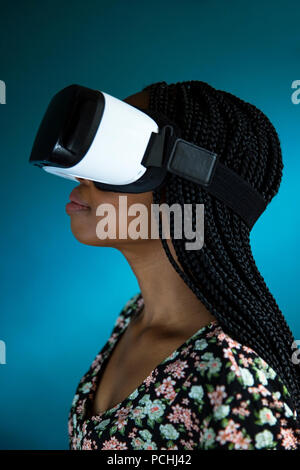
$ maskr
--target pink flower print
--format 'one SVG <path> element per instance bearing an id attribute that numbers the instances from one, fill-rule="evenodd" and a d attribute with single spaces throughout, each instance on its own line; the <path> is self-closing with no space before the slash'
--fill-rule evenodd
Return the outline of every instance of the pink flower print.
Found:
<path id="1" fill-rule="evenodd" d="M 238 414 L 242 416 L 248 416 L 250 414 L 249 410 L 247 410 L 243 407 L 239 407 L 241 408 L 233 408 L 232 411 L 233 414 Z"/>
<path id="2" fill-rule="evenodd" d="M 193 424 L 191 420 L 191 410 L 186 408 L 184 408 L 177 404 L 177 405 L 172 406 L 172 413 L 170 413 L 167 417 L 172 423 L 176 423 L 181 422 L 185 425 L 186 429 L 189 430 L 193 429 Z"/>
<path id="3" fill-rule="evenodd" d="M 126 450 L 128 449 L 126 443 L 120 442 L 114 435 L 110 440 L 106 440 L 103 444 L 101 450 Z"/>
<path id="4" fill-rule="evenodd" d="M 165 373 L 169 373 L 175 377 L 176 378 L 181 378 L 185 376 L 185 372 L 182 370 L 188 367 L 187 361 L 182 361 L 179 359 L 166 366 L 165 371 Z"/>
<path id="5" fill-rule="evenodd" d="M 248 402 L 244 401 L 243 401 L 240 403 L 241 407 L 246 408 L 248 406 Z"/>
<path id="6" fill-rule="evenodd" d="M 228 423 L 225 429 L 228 433 L 232 433 L 236 432 L 237 428 L 241 427 L 239 423 L 235 423 L 231 418 L 228 422 Z"/>
<path id="7" fill-rule="evenodd" d="M 118 335 L 116 332 L 114 332 L 109 339 L 108 342 L 110 345 L 114 343 L 115 342 Z"/>
<path id="8" fill-rule="evenodd" d="M 69 435 L 72 435 L 73 431 L 73 424 L 71 418 L 68 422 L 68 431 Z"/>
<path id="9" fill-rule="evenodd" d="M 239 432 L 233 432 L 231 436 L 231 442 L 235 443 L 234 447 L 236 450 L 241 449 L 248 449 L 251 442 L 251 441 L 248 437 L 244 437 L 241 431 L 237 431 Z"/>
<path id="10" fill-rule="evenodd" d="M 264 359 L 260 357 L 260 361 L 262 365 L 263 368 L 267 368 L 267 363 Z"/>
<path id="11" fill-rule="evenodd" d="M 94 423 L 98 423 L 102 420 L 102 416 L 98 415 L 96 416 L 92 416 L 91 419 Z"/>
<path id="12" fill-rule="evenodd" d="M 220 442 L 222 445 L 229 441 L 230 442 L 235 442 L 236 439 L 237 443 L 241 438 L 238 434 L 237 428 L 241 426 L 237 423 L 236 423 L 231 419 L 230 419 L 225 429 L 224 430 L 220 430 L 217 435 L 216 440 Z"/>
<path id="13" fill-rule="evenodd" d="M 192 348 L 192 344 L 189 344 L 189 345 L 185 347 L 181 350 L 181 354 L 184 356 L 187 356 L 191 348 Z"/>
<path id="14" fill-rule="evenodd" d="M 143 383 L 145 383 L 147 389 L 149 387 L 151 383 L 154 383 L 156 379 L 155 380 L 154 373 L 156 376 L 154 369 L 150 374 L 144 381 Z"/>
<path id="15" fill-rule="evenodd" d="M 264 397 L 272 394 L 271 393 L 266 387 L 265 387 L 261 384 L 259 384 L 258 387 L 248 387 L 248 391 L 251 393 L 261 394 Z"/>
<path id="16" fill-rule="evenodd" d="M 266 396 L 270 395 L 271 393 L 264 385 L 260 384 L 258 386 L 259 393 L 263 396 L 265 397 Z"/>
<path id="17" fill-rule="evenodd" d="M 192 384 L 191 383 L 190 381 L 185 381 L 183 385 L 183 386 L 188 387 Z M 195 381 L 198 379 L 196 378 L 192 379 Z"/>
<path id="18" fill-rule="evenodd" d="M 72 439 L 71 446 L 72 449 L 76 450 L 80 446 L 81 440 L 78 436 L 74 436 Z"/>
<path id="19" fill-rule="evenodd" d="M 185 439 L 180 439 L 180 443 L 188 450 L 193 450 L 195 445 L 194 441 L 191 439 L 188 441 L 183 440 Z"/>
<path id="20" fill-rule="evenodd" d="M 87 428 L 87 424 L 85 421 L 82 427 L 82 430 L 83 436 L 86 432 Z"/>
<path id="21" fill-rule="evenodd" d="M 211 331 L 205 334 L 206 338 L 210 338 L 214 336 L 219 337 L 219 335 L 225 334 L 224 335 L 226 334 L 222 332 L 222 330 L 221 326 L 218 326 Z M 215 324 L 217 324 L 216 320 L 214 323 Z"/>
<path id="22" fill-rule="evenodd" d="M 225 391 L 225 386 L 223 385 L 221 386 L 216 386 L 216 388 L 213 392 L 209 392 L 208 395 L 210 399 L 211 404 L 215 406 L 213 407 L 216 408 L 218 406 L 222 405 L 223 401 L 227 395 L 227 394 Z"/>
<path id="23" fill-rule="evenodd" d="M 95 447 L 96 443 L 96 442 L 89 439 L 84 438 L 82 444 L 82 450 L 93 450 L 93 444 Z"/>
<path id="24" fill-rule="evenodd" d="M 173 386 L 176 384 L 176 381 L 172 380 L 172 378 L 170 376 L 165 379 L 163 379 L 163 381 L 161 385 L 155 389 L 156 395 L 158 396 L 162 395 L 166 398 L 172 400 L 175 398 L 176 394 L 176 393 Z"/>
<path id="25" fill-rule="evenodd" d="M 232 339 L 231 337 L 224 333 L 222 333 L 218 335 L 218 339 L 221 340 L 225 340 L 228 344 L 230 349 L 231 348 L 240 349 L 241 345 L 240 343 Z"/>
<path id="26" fill-rule="evenodd" d="M 81 404 L 80 402 L 76 408 L 76 413 L 80 415 L 82 415 L 84 411 L 85 408 L 84 407 L 85 403 L 83 402 L 81 402 Z"/>
<path id="27" fill-rule="evenodd" d="M 122 408 L 116 411 L 117 423 L 117 425 L 118 429 L 122 429 L 127 423 L 128 414 L 130 413 L 131 406 L 130 408 L 124 407 L 122 407 Z"/>
<path id="28" fill-rule="evenodd" d="M 218 433 L 218 434 L 215 439 L 220 442 L 220 444 L 224 445 L 227 441 L 230 441 L 231 435 L 228 431 L 224 430 L 220 430 Z"/>
<path id="29" fill-rule="evenodd" d="M 239 355 L 240 361 L 241 359 L 242 365 L 245 367 L 247 367 L 250 366 L 248 365 L 253 363 L 253 360 L 250 356 L 250 358 L 245 357 L 244 355 L 240 353 Z"/>
<path id="30" fill-rule="evenodd" d="M 98 354 L 92 363 L 91 368 L 93 369 L 97 366 L 98 366 L 100 362 L 101 362 L 103 357 L 101 352 L 100 354 Z"/>
<path id="31" fill-rule="evenodd" d="M 292 429 L 286 429 L 280 428 L 280 434 L 276 437 L 284 439 L 282 441 L 282 443 L 283 447 L 287 450 L 296 449 L 297 447 L 297 441 L 296 437 L 295 437 Z"/>
<path id="32" fill-rule="evenodd" d="M 255 356 L 257 356 L 256 352 L 252 349 L 251 348 L 244 345 L 243 344 L 242 349 L 246 352 L 251 354 L 255 354 Z"/>
<path id="33" fill-rule="evenodd" d="M 224 357 L 229 359 L 232 365 L 231 365 L 230 369 L 234 371 L 238 377 L 239 375 L 240 377 L 241 373 L 239 367 L 232 352 L 230 348 L 223 348 L 224 356 Z"/>
<path id="34" fill-rule="evenodd" d="M 274 407 L 278 408 L 282 408 L 284 405 L 283 406 L 283 402 L 280 401 L 275 398 L 274 397 L 273 402 L 269 403 L 269 405 L 272 409 Z"/>

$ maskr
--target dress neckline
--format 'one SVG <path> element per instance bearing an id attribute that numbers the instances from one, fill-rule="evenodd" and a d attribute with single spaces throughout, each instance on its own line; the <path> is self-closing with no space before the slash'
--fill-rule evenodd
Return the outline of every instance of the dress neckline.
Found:
<path id="1" fill-rule="evenodd" d="M 125 405 L 129 401 L 135 398 L 130 399 L 131 396 L 139 396 L 139 393 L 142 387 L 149 379 L 154 377 L 160 370 L 164 366 L 167 361 L 173 358 L 173 356 L 177 357 L 179 353 L 193 341 L 207 330 L 218 325 L 218 321 L 216 319 L 203 326 L 199 329 L 178 347 L 174 350 L 153 369 L 149 374 L 124 400 L 112 407 L 100 413 L 93 413 L 91 412 L 97 389 L 103 374 L 105 364 L 109 358 L 121 337 L 129 325 L 130 321 L 138 315 L 142 311 L 144 304 L 142 295 L 139 292 L 135 297 L 130 307 L 128 316 L 128 311 L 122 312 L 119 317 L 123 317 L 124 323 L 117 335 L 115 331 L 118 325 L 114 328 L 110 337 L 107 342 L 108 347 L 105 357 L 101 362 L 94 384 L 94 386 L 86 400 L 84 408 L 83 419 L 85 423 L 95 420 L 100 419 Z M 132 307 L 135 309 L 132 314 L 131 311 Z M 99 368 L 99 364 L 96 364 L 95 368 Z M 141 304 L 137 307 L 138 301 Z"/>

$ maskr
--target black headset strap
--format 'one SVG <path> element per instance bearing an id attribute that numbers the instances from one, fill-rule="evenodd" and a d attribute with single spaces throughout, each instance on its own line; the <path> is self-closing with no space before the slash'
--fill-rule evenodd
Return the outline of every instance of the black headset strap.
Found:
<path id="1" fill-rule="evenodd" d="M 233 210 L 241 216 L 248 226 L 251 229 L 259 217 L 266 208 L 267 204 L 261 195 L 255 190 L 243 179 L 237 174 L 219 162 L 216 167 L 214 176 L 210 185 L 206 188 L 208 192 L 224 202 Z"/>
<path id="2" fill-rule="evenodd" d="M 233 171 L 220 162 L 217 154 L 214 153 L 178 137 L 175 133 L 171 123 L 160 129 L 159 133 L 152 133 L 147 150 L 142 161 L 145 166 L 151 166 L 166 167 L 170 172 L 192 181 L 203 186 L 206 191 L 222 201 L 241 217 L 246 223 L 250 230 L 260 215 L 266 208 L 267 204 L 263 197 L 246 181 Z"/>

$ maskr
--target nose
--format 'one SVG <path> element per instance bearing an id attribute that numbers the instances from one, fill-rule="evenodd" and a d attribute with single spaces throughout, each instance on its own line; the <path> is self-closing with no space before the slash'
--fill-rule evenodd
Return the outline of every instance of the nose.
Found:
<path id="1" fill-rule="evenodd" d="M 92 181 L 90 180 L 89 180 L 82 178 L 76 177 L 76 180 L 80 183 L 87 186 L 91 186 L 92 185 Z"/>

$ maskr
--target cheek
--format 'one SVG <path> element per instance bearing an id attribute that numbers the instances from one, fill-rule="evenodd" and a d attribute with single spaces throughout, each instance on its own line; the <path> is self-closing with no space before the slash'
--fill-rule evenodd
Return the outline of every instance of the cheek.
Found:
<path id="1" fill-rule="evenodd" d="M 137 240 L 137 236 L 136 233 L 141 231 L 146 237 L 145 232 L 148 224 L 148 215 L 145 216 L 145 207 L 141 206 L 137 207 L 123 199 L 120 199 L 119 203 L 116 203 L 109 207 L 102 205 L 98 207 L 95 224 L 96 226 L 96 234 L 99 240 L 105 239 L 109 239 L 115 242 L 124 240 L 125 242 Z"/>
<path id="2" fill-rule="evenodd" d="M 127 215 L 125 209 L 121 204 L 120 208 L 114 204 L 110 203 L 109 204 L 102 202 L 97 206 L 90 209 L 92 210 L 71 214 L 71 230 L 75 238 L 82 243 L 89 245 L 100 246 L 114 246 L 120 240 L 128 240 L 128 224 L 134 218 Z"/>
<path id="3" fill-rule="evenodd" d="M 127 229 L 128 238 L 133 240 L 140 239 L 138 240 L 151 238 L 151 213 L 152 193 L 145 193 L 141 194 L 135 195 L 130 195 L 127 199 L 127 208 L 119 208 L 119 227 L 123 232 Z"/>
<path id="4" fill-rule="evenodd" d="M 97 213 L 99 217 L 97 217 L 99 230 L 103 230 L 104 223 L 107 223 L 105 230 L 109 231 L 108 226 L 111 225 L 111 231 L 115 236 L 115 240 L 119 241 L 123 240 L 127 242 L 138 240 L 151 238 L 151 211 L 152 193 L 134 194 L 117 194 L 113 201 L 109 201 L 112 205 L 111 210 L 108 210 L 104 216 L 104 205 L 100 213 L 99 207 Z M 140 233 L 142 237 L 138 237 Z M 101 212 L 102 217 L 100 217 Z"/>
<path id="5" fill-rule="evenodd" d="M 152 194 L 146 193 L 139 195 L 102 192 L 98 196 L 90 211 L 71 215 L 71 229 L 73 234 L 80 242 L 91 245 L 102 246 L 114 246 L 125 241 L 130 241 L 134 242 L 138 239 L 137 234 L 140 232 L 143 238 L 147 239 L 151 238 L 151 212 Z"/>

